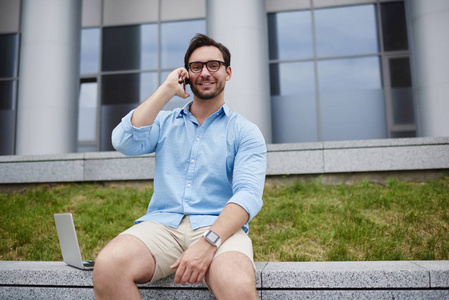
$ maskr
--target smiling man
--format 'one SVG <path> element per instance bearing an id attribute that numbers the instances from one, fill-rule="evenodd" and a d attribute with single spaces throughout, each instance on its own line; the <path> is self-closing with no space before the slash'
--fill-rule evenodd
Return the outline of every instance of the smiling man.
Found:
<path id="1" fill-rule="evenodd" d="M 112 134 L 112 141 L 115 148 L 126 155 L 139 155 L 155 152 L 154 192 L 146 214 L 135 221 L 135 225 L 122 233 L 107 244 L 97 257 L 93 274 L 95 296 L 99 299 L 140 299 L 140 294 L 136 284 L 154 281 L 175 273 L 175 282 L 182 284 L 200 282 L 204 280 L 217 299 L 257 299 L 252 244 L 248 235 L 248 222 L 261 210 L 266 167 L 266 146 L 260 130 L 253 124 L 230 109 L 225 103 L 224 93 L 226 82 L 231 79 L 230 54 L 225 46 L 204 35 L 198 34 L 192 39 L 185 55 L 185 66 L 171 72 L 164 83 L 149 98 L 123 118 Z M 183 108 L 170 111 L 161 110 L 174 96 L 188 98 L 181 83 L 187 79 L 195 98 Z"/>

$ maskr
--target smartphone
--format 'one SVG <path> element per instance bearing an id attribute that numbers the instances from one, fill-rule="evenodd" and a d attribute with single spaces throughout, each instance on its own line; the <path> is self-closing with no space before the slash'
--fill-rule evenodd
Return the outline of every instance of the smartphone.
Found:
<path id="1" fill-rule="evenodd" d="M 186 91 L 186 85 L 190 84 L 189 83 L 189 82 L 188 78 L 185 78 L 183 82 L 183 88 L 185 93 Z"/>

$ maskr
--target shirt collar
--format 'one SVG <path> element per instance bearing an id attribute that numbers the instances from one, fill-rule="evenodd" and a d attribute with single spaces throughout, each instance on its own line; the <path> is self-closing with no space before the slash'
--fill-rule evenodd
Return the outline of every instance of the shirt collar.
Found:
<path id="1" fill-rule="evenodd" d="M 191 101 L 188 103 L 182 108 L 177 116 L 178 119 L 184 115 L 188 115 L 189 113 L 190 107 L 193 103 L 193 101 Z M 223 105 L 215 114 L 219 115 L 222 113 L 223 113 L 227 116 L 229 116 L 231 111 L 230 110 L 230 109 L 225 102 Z"/>

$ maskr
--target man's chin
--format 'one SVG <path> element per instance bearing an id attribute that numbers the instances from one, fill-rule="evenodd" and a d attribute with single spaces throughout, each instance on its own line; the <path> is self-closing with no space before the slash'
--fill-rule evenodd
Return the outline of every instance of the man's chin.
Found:
<path id="1" fill-rule="evenodd" d="M 204 100 L 209 100 L 214 98 L 220 93 L 214 92 L 206 93 L 202 92 L 198 92 L 195 88 L 195 90 L 192 89 L 193 94 L 199 99 Z"/>
<path id="2" fill-rule="evenodd" d="M 195 94 L 197 97 L 198 98 L 201 100 L 210 100 L 216 97 L 216 95 L 214 94 Z"/>

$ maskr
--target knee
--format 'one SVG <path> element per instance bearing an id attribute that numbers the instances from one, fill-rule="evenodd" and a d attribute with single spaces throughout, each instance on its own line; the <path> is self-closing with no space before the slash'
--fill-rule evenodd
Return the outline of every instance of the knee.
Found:
<path id="1" fill-rule="evenodd" d="M 233 276 L 214 276 L 213 280 L 209 275 L 206 280 L 209 286 L 217 299 L 258 299 L 255 280 L 255 276 L 251 276 L 249 273 L 245 274 L 233 274 Z"/>
<path id="2" fill-rule="evenodd" d="M 93 276 L 94 289 L 105 289 L 122 285 L 131 284 L 137 282 L 145 282 L 150 280 L 154 270 L 154 259 L 146 246 L 136 241 L 134 237 L 124 236 L 119 236 L 111 241 L 99 254 L 96 259 L 94 267 Z"/>
<path id="3" fill-rule="evenodd" d="M 98 255 L 95 261 L 93 273 L 93 278 L 94 288 L 108 288 L 122 281 L 128 279 L 125 277 L 129 274 L 126 261 L 126 256 L 122 255 L 120 250 L 118 252 L 116 247 L 112 247 L 108 244 Z"/>
<path id="4" fill-rule="evenodd" d="M 235 295 L 234 299 L 257 299 L 257 293 L 255 281 L 255 278 L 246 277 L 242 277 L 232 283 L 232 287 L 235 291 Z"/>
<path id="5" fill-rule="evenodd" d="M 95 261 L 93 273 L 93 283 L 95 289 L 100 289 L 107 288 L 108 285 L 115 282 L 114 277 L 116 273 L 116 270 L 114 270 L 114 265 L 110 262 L 114 261 L 108 258 L 107 255 L 102 252 L 100 252 Z"/>

